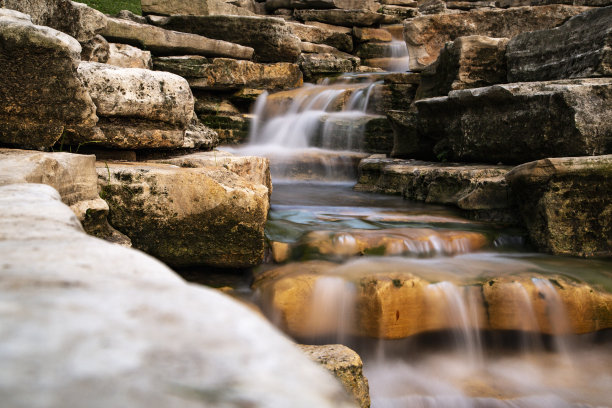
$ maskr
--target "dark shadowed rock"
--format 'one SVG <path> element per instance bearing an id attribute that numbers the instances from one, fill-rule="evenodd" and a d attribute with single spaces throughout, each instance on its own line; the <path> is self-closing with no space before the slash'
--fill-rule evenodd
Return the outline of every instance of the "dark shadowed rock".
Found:
<path id="1" fill-rule="evenodd" d="M 84 61 L 106 63 L 110 57 L 110 46 L 108 42 L 105 38 L 100 35 L 96 35 L 96 36 L 87 42 L 81 44 L 82 48 L 81 56 L 81 60 Z"/>
<path id="2" fill-rule="evenodd" d="M 421 72 L 421 83 L 416 98 L 420 99 L 447 95 L 449 91 L 454 90 L 488 86 L 506 82 L 506 68 L 505 51 L 508 39 L 492 38 L 481 36 L 466 36 L 445 44 L 436 61 Z"/>
<path id="3" fill-rule="evenodd" d="M 506 9 L 490 9 L 477 10 L 467 13 L 426 15 L 405 21 L 404 37 L 408 47 L 410 58 L 410 70 L 421 70 L 426 66 L 434 62 L 445 43 L 463 36 L 478 35 L 499 38 L 504 37 L 511 38 L 523 32 L 555 27 L 563 23 L 571 17 L 589 9 L 585 7 L 561 5 L 547 5 L 549 6 L 521 7 Z"/>
<path id="4" fill-rule="evenodd" d="M 147 49 L 158 55 L 194 54 L 215 57 L 228 57 L 242 59 L 251 59 L 254 49 L 218 39 L 207 38 L 200 35 L 186 33 L 177 31 L 167 30 L 147 24 L 140 24 L 127 19 L 109 18 L 107 27 L 102 34 L 109 40 L 114 42 L 125 43 Z"/>
<path id="5" fill-rule="evenodd" d="M 570 78 L 612 76 L 612 6 L 588 11 L 572 18 L 559 27 L 552 29 L 520 34 L 509 43 L 507 52 L 508 68 L 508 78 L 509 82 L 541 81 Z"/>
<path id="6" fill-rule="evenodd" d="M 78 78 L 77 69 L 80 59 L 81 47 L 75 39 L 51 28 L 33 25 L 27 16 L 11 10 L 1 10 L 0 15 L 0 74 L 3 78 L 0 82 L 0 143 L 17 147 L 40 149 L 49 148 L 59 139 L 64 131 L 92 127 L 97 123 L 96 109 L 88 93 Z"/>
<path id="7" fill-rule="evenodd" d="M 545 82 L 517 83 L 449 92 L 449 97 L 440 97 L 421 100 L 416 102 L 419 114 L 419 135 L 437 142 L 433 152 L 441 159 L 495 163 L 519 163 L 549 157 L 600 155 L 612 152 L 612 78 L 594 78 Z"/>
<path id="8" fill-rule="evenodd" d="M 293 34 L 289 26 L 281 18 L 252 16 L 171 16 L 158 22 L 164 28 L 196 34 L 211 38 L 228 41 L 255 49 L 254 58 L 260 62 L 295 62 L 300 55 L 300 39 Z"/>
<path id="9" fill-rule="evenodd" d="M 517 197 L 523 219 L 528 229 L 531 240 L 541 250 L 558 254 L 581 256 L 603 256 L 608 257 L 612 255 L 612 167 L 612 155 L 590 157 L 550 158 L 524 164 L 513 169 L 506 177 L 514 193 Z"/>

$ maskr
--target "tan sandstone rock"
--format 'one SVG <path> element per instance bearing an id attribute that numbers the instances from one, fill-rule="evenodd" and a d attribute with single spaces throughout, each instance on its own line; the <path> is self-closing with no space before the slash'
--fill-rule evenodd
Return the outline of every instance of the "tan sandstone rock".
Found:
<path id="1" fill-rule="evenodd" d="M 144 51 L 136 47 L 125 44 L 110 43 L 109 46 L 109 57 L 106 63 L 120 67 L 127 68 L 132 68 L 151 69 L 152 67 L 151 51 Z"/>

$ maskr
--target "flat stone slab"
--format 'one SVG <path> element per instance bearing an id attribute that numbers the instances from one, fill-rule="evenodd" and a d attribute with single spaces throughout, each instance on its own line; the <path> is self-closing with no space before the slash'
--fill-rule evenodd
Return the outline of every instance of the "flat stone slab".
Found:
<path id="1" fill-rule="evenodd" d="M 345 52 L 351 52 L 353 49 L 353 43 L 352 36 L 348 33 L 339 32 L 328 28 L 309 25 L 293 22 L 287 22 L 293 34 L 297 36 L 302 42 L 308 42 L 318 44 L 323 44 L 331 46 Z"/>
<path id="2" fill-rule="evenodd" d="M 44 149 L 53 146 L 60 138 L 65 130 L 73 130 L 92 127 L 97 123 L 96 108 L 77 74 L 77 67 L 80 61 L 81 46 L 75 39 L 52 28 L 34 25 L 28 16 L 12 10 L 0 9 L 0 41 L 3 45 L 0 50 L 0 73 L 3 79 L 0 83 L 0 144 L 31 149 Z"/>
<path id="3" fill-rule="evenodd" d="M 399 17 L 391 16 L 367 10 L 355 10 L 333 9 L 327 10 L 295 10 L 294 17 L 301 21 L 316 21 L 328 24 L 347 27 L 365 27 L 383 23 L 388 24 L 398 23 L 402 20 Z"/>
<path id="4" fill-rule="evenodd" d="M 312 81 L 318 78 L 327 77 L 355 71 L 360 64 L 360 59 L 349 54 L 341 55 L 338 53 L 332 53 L 326 52 L 324 53 L 302 54 L 298 61 L 301 70 L 304 74 L 304 78 L 308 81 Z"/>
<path id="5" fill-rule="evenodd" d="M 256 16 L 172 16 L 156 22 L 162 27 L 172 30 L 178 30 L 220 40 L 228 41 L 255 49 L 254 59 L 259 62 L 295 62 L 300 55 L 300 39 L 294 35 L 286 22 L 280 18 Z"/>
<path id="6" fill-rule="evenodd" d="M 0 348 L 3 370 L 0 380 L 0 397 L 7 406 L 38 406 L 43 399 L 47 407 L 86 406 L 97 408 L 115 406 L 171 408 L 178 405 L 188 408 L 206 406 L 220 408 L 234 405 L 239 401 L 255 408 L 275 406 L 341 408 L 355 407 L 342 388 L 327 372 L 312 362 L 291 342 L 260 315 L 220 292 L 198 285 L 187 284 L 165 265 L 141 252 L 108 243 L 84 234 L 74 214 L 60 200 L 59 194 L 47 185 L 15 184 L 0 187 L 0 302 Z M 32 381 L 40 385 L 33 393 Z"/>
<path id="7" fill-rule="evenodd" d="M 271 11 L 279 9 L 338 9 L 361 10 L 365 9 L 372 11 L 376 11 L 379 6 L 379 4 L 373 0 L 266 0 L 265 3 L 266 10 Z"/>
<path id="8" fill-rule="evenodd" d="M 136 47 L 125 44 L 110 43 L 109 46 L 109 57 L 106 63 L 125 68 L 131 68 L 152 69 L 152 59 L 150 51 L 144 51 Z"/>
<path id="9" fill-rule="evenodd" d="M 416 17 L 405 22 L 404 38 L 407 44 L 410 58 L 410 70 L 419 71 L 436 60 L 442 47 L 447 42 L 463 36 L 480 35 L 497 38 L 510 38 L 524 32 L 556 27 L 571 17 L 588 10 L 588 7 L 561 5 L 545 5 L 547 6 L 519 7 L 507 9 L 492 9 L 474 10 L 468 13 L 448 14 L 433 14 Z"/>
<path id="10" fill-rule="evenodd" d="M 507 174 L 506 178 L 516 196 L 523 219 L 529 231 L 531 240 L 540 250 L 557 254 L 591 257 L 597 256 L 608 257 L 612 254 L 612 155 L 588 157 L 549 158 L 520 165 Z"/>
<path id="11" fill-rule="evenodd" d="M 161 57 L 155 58 L 154 65 L 155 70 L 171 72 L 186 78 L 191 88 L 203 90 L 236 90 L 244 88 L 272 90 L 280 90 L 297 88 L 302 85 L 302 74 L 297 64 L 287 63 L 279 63 L 267 64 L 223 58 L 208 59 L 195 56 L 182 56 L 180 57 Z"/>
<path id="12" fill-rule="evenodd" d="M 154 163 L 101 163 L 97 164 L 98 180 L 102 196 L 110 205 L 109 220 L 111 225 L 131 238 L 134 247 L 142 250 L 171 265 L 178 266 L 206 265 L 237 268 L 255 266 L 262 262 L 264 254 L 264 228 L 269 207 L 268 189 L 265 185 L 253 183 L 220 165 L 208 167 L 182 168 L 174 165 Z"/>
<path id="13" fill-rule="evenodd" d="M 254 52 L 252 48 L 217 39 L 207 38 L 201 35 L 169 30 L 147 24 L 141 24 L 126 19 L 108 18 L 108 25 L 101 34 L 110 41 L 131 44 L 151 51 L 156 55 L 179 55 L 190 54 L 214 57 L 227 57 L 241 59 L 251 59 Z"/>
<path id="14" fill-rule="evenodd" d="M 252 15 L 254 14 L 242 7 L 237 6 L 221 0 L 141 0 L 142 14 L 168 15 Z"/>
<path id="15" fill-rule="evenodd" d="M 420 138 L 437 143 L 433 149 L 435 154 L 448 160 L 493 163 L 520 163 L 550 157 L 600 155 L 612 152 L 612 78 L 593 78 L 571 80 L 507 84 L 481 88 L 451 91 L 448 96 L 417 101 Z"/>
<path id="16" fill-rule="evenodd" d="M 513 82 L 542 81 L 559 79 L 606 76 L 612 76 L 612 50 L 610 46 L 612 42 L 612 6 L 601 8 L 595 8 L 572 18 L 562 25 L 553 29 L 543 30 L 520 34 L 509 43 L 507 52 L 508 70 L 508 81 Z"/>

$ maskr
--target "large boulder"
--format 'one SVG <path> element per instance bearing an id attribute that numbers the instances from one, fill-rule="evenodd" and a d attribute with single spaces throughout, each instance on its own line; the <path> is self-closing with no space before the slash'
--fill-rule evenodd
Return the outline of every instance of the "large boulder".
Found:
<path id="1" fill-rule="evenodd" d="M 523 219 L 529 231 L 531 239 L 539 249 L 550 253 L 580 256 L 604 256 L 608 257 L 612 255 L 612 179 L 612 155 L 590 157 L 550 158 L 524 164 L 513 169 L 506 177 L 514 193 L 517 197 Z"/>
<path id="2" fill-rule="evenodd" d="M 447 97 L 438 97 L 417 101 L 420 137 L 437 142 L 433 150 L 440 159 L 492 163 L 521 163 L 548 157 L 599 155 L 612 152 L 612 78 L 594 78 L 544 82 L 518 83 L 455 91 L 451 91 Z"/>
<path id="3" fill-rule="evenodd" d="M 262 262 L 264 254 L 264 228 L 269 207 L 268 188 L 264 185 L 251 182 L 220 165 L 197 168 L 180 168 L 174 165 L 153 163 L 98 163 L 99 183 L 103 197 L 109 204 L 110 209 L 109 222 L 116 228 L 130 237 L 134 246 L 173 266 L 208 265 L 223 267 L 250 267 Z"/>
<path id="4" fill-rule="evenodd" d="M 570 78 L 612 76 L 612 6 L 593 9 L 572 18 L 559 27 L 551 29 L 520 34 L 509 43 L 507 52 L 508 70 L 508 80 L 512 82 L 541 81 Z"/>
<path id="5" fill-rule="evenodd" d="M 297 64 L 284 62 L 271 64 L 267 64 L 223 58 L 208 59 L 203 57 L 193 56 L 183 56 L 179 57 L 161 57 L 155 58 L 154 65 L 155 70 L 172 72 L 187 79 L 192 89 L 225 91 L 245 88 L 271 90 L 279 90 L 297 88 L 302 85 L 302 73 Z"/>
<path id="6" fill-rule="evenodd" d="M 82 3 L 74 2 L 67 0 L 0 0 L 0 7 L 16 10 L 31 16 L 33 24 L 47 26 L 63 32 L 73 37 L 82 43 L 89 41 L 102 31 L 106 27 L 107 19 L 104 14 Z"/>
<path id="7" fill-rule="evenodd" d="M 504 37 L 511 38 L 523 32 L 555 27 L 563 23 L 571 17 L 586 11 L 587 7 L 563 5 L 546 5 L 548 6 L 524 7 L 519 7 L 507 9 L 486 9 L 472 11 L 468 13 L 424 15 L 405 21 L 404 38 L 407 44 L 410 57 L 410 69 L 419 71 L 436 60 L 442 47 L 447 42 L 463 36 L 478 35 L 499 38 Z"/>
<path id="8" fill-rule="evenodd" d="M 186 283 L 162 263 L 142 253 L 87 236 L 68 207 L 61 203 L 59 195 L 48 185 L 16 184 L 0 187 L 0 298 L 3 306 L 0 310 L 0 353 L 4 370 L 0 378 L 0 397 L 5 405 L 29 407 L 43 405 L 47 407 L 85 406 L 98 407 L 118 406 L 167 408 L 176 406 L 221 408 L 246 404 L 255 408 L 274 407 L 354 407 L 334 378 L 315 364 L 257 313 L 217 291 Z"/>
<path id="9" fill-rule="evenodd" d="M 52 28 L 34 25 L 26 15 L 10 10 L 0 9 L 0 73 L 3 79 L 0 84 L 0 143 L 13 146 L 34 149 L 44 149 L 53 146 L 60 138 L 65 131 L 92 127 L 97 123 L 96 108 L 87 91 L 81 83 L 77 74 L 77 68 L 80 61 L 81 47 L 75 39 Z"/>
<path id="10" fill-rule="evenodd" d="M 370 408 L 369 386 L 367 378 L 363 375 L 363 363 L 360 357 L 356 352 L 345 346 L 340 344 L 331 344 L 329 345 L 299 345 L 300 349 L 315 362 L 318 363 L 340 380 L 349 393 L 358 403 L 361 408 Z"/>
<path id="11" fill-rule="evenodd" d="M 314 26 L 292 22 L 287 23 L 293 34 L 297 36 L 301 41 L 319 44 L 325 44 L 336 48 L 341 51 L 350 52 L 353 50 L 353 44 L 352 35 L 323 27 Z"/>
<path id="12" fill-rule="evenodd" d="M 223 0 L 141 0 L 142 14 L 168 15 L 195 15 L 199 16 L 210 15 L 253 15 L 253 13 L 246 9 L 235 5 Z"/>
<path id="13" fill-rule="evenodd" d="M 253 49 L 222 40 L 226 38 L 213 39 L 194 34 L 169 30 L 147 24 L 142 24 L 126 19 L 108 18 L 108 25 L 102 33 L 109 41 L 125 43 L 149 50 L 156 55 L 177 55 L 190 54 L 214 57 L 225 57 L 243 59 L 250 59 L 253 55 Z"/>
<path id="14" fill-rule="evenodd" d="M 66 153 L 64 152 L 50 153 L 13 149 L 0 149 L 0 185 L 23 183 L 33 183 L 46 184 L 54 188 L 59 192 L 62 202 L 70 207 L 87 233 L 118 243 L 129 245 L 129 239 L 111 228 L 107 221 L 107 217 L 109 209 L 107 203 L 98 196 L 97 175 L 95 168 L 96 156 Z"/>
<path id="15" fill-rule="evenodd" d="M 158 21 L 163 28 L 196 34 L 211 38 L 228 41 L 255 49 L 254 59 L 260 62 L 295 62 L 300 54 L 300 39 L 293 34 L 290 28 L 283 19 L 271 17 L 249 16 L 172 16 Z"/>
<path id="16" fill-rule="evenodd" d="M 445 44 L 437 60 L 422 71 L 420 85 L 416 95 L 417 99 L 446 95 L 452 90 L 482 87 L 506 82 L 506 63 L 505 54 L 506 46 L 509 40 L 505 38 L 492 38 L 481 36 L 466 36 Z"/>

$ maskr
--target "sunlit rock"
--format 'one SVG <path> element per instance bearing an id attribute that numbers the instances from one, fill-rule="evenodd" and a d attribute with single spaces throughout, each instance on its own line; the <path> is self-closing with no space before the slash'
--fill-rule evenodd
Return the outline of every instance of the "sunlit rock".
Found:
<path id="1" fill-rule="evenodd" d="M 612 51 L 610 47 L 612 40 L 612 6 L 593 9 L 572 18 L 562 25 L 556 28 L 520 34 L 508 44 L 507 58 L 508 62 L 508 81 L 513 82 L 540 81 L 559 79 L 589 77 L 612 76 Z"/>
<path id="2" fill-rule="evenodd" d="M 612 155 L 605 156 L 558 158 L 543 159 L 518 166 L 505 176 L 517 198 L 523 219 L 529 231 L 531 240 L 543 251 L 559 254 L 583 256 L 610 256 L 612 252 L 612 203 L 611 190 Z"/>
<path id="3" fill-rule="evenodd" d="M 293 34 L 297 36 L 301 41 L 328 45 L 336 48 L 341 51 L 350 52 L 353 50 L 353 41 L 351 35 L 324 27 L 320 27 L 302 24 L 294 22 L 289 22 L 287 23 Z"/>
<path id="4" fill-rule="evenodd" d="M 353 31 L 353 35 L 357 42 L 391 42 L 393 38 L 390 32 L 384 29 L 380 29 L 367 27 L 354 27 Z"/>
<path id="5" fill-rule="evenodd" d="M 383 23 L 390 24 L 401 22 L 401 18 L 393 16 L 389 16 L 376 12 L 364 10 L 327 9 L 329 10 L 295 10 L 294 17 L 301 21 L 316 21 L 328 24 L 347 27 L 361 26 L 370 26 Z"/>
<path id="6" fill-rule="evenodd" d="M 215 15 L 252 15 L 253 13 L 246 9 L 222 0 L 141 0 L 141 6 L 144 14 L 167 15 L 194 15 L 198 16 Z"/>
<path id="7" fill-rule="evenodd" d="M 144 51 L 136 47 L 125 44 L 110 43 L 109 46 L 109 57 L 106 63 L 125 68 L 132 68 L 151 69 L 153 64 L 152 65 L 151 51 Z"/>
<path id="8" fill-rule="evenodd" d="M 298 63 L 300 68 L 304 74 L 304 79 L 311 81 L 315 79 L 332 76 L 336 76 L 346 72 L 353 72 L 360 65 L 360 59 L 349 54 L 342 56 L 337 54 L 335 55 L 331 53 L 318 53 L 314 54 L 302 54 L 298 60 Z"/>
<path id="9" fill-rule="evenodd" d="M 148 163 L 97 163 L 98 180 L 102 197 L 110 204 L 109 222 L 130 237 L 134 246 L 173 266 L 210 265 L 224 267 L 248 267 L 262 263 L 264 252 L 264 227 L 269 206 L 268 189 L 265 185 L 253 183 L 220 165 L 212 167 L 183 168 L 168 164 Z"/>
<path id="10" fill-rule="evenodd" d="M 361 408 L 370 408 L 370 402 L 368 380 L 363 374 L 363 363 L 359 355 L 348 347 L 338 344 L 332 344 L 330 345 L 299 345 L 300 349 L 309 357 L 314 361 L 320 364 L 337 378 L 338 378 L 347 390 L 355 399 Z"/>
<path id="11" fill-rule="evenodd" d="M 523 32 L 532 31 L 539 29 L 552 28 L 561 24 L 571 17 L 586 11 L 587 7 L 560 5 L 546 5 L 548 6 L 520 7 L 507 9 L 477 10 L 468 13 L 448 14 L 435 14 L 416 17 L 405 22 L 404 38 L 408 47 L 410 58 L 410 69 L 419 71 L 435 61 L 445 43 L 463 36 L 480 35 L 499 38 L 504 37 L 511 38 Z"/>

